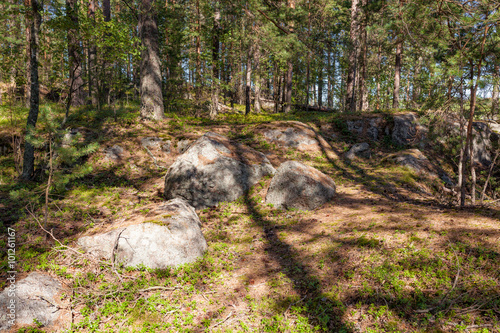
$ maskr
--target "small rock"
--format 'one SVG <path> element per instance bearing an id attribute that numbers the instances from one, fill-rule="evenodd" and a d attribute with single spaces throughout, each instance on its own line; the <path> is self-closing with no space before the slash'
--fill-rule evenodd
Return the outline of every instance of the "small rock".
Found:
<path id="1" fill-rule="evenodd" d="M 124 150 L 121 146 L 117 145 L 115 145 L 111 147 L 104 150 L 105 154 L 105 157 L 111 160 L 112 160 L 116 161 L 121 159 L 124 152 Z"/>
<path id="2" fill-rule="evenodd" d="M 177 147 L 179 154 L 183 154 L 189 147 L 191 141 L 187 139 L 183 139 L 185 140 L 182 140 L 177 143 Z"/>
<path id="3" fill-rule="evenodd" d="M 61 145 L 63 148 L 67 148 L 71 146 L 77 137 L 80 132 L 78 129 L 69 129 L 69 131 L 68 132 L 64 134 Z"/>
<path id="4" fill-rule="evenodd" d="M 172 144 L 170 140 L 166 140 L 168 141 L 164 141 L 164 142 L 161 146 L 161 150 L 166 153 L 171 153 L 172 148 Z"/>
<path id="5" fill-rule="evenodd" d="M 266 203 L 271 203 L 277 208 L 286 208 L 284 209 L 294 208 L 304 210 L 312 210 L 319 207 L 333 198 L 335 194 L 335 184 L 332 179 L 313 167 L 308 166 L 296 161 L 289 161 L 282 164 L 277 170 L 275 175 L 272 180 L 266 196 Z"/>
<path id="6" fill-rule="evenodd" d="M 141 139 L 141 145 L 146 148 L 158 148 L 163 143 L 163 139 L 156 137 L 146 137 Z"/>
<path id="7" fill-rule="evenodd" d="M 0 330 L 6 330 L 10 328 L 12 323 L 11 309 L 7 306 L 15 304 L 15 323 L 22 326 L 27 325 L 32 325 L 35 319 L 45 326 L 49 327 L 59 321 L 64 322 L 70 318 L 69 314 L 61 300 L 61 294 L 68 291 L 60 282 L 48 275 L 36 272 L 33 272 L 23 279 L 16 282 L 15 287 L 15 292 L 13 295 L 9 285 L 0 295 Z"/>
<path id="8" fill-rule="evenodd" d="M 350 150 L 346 153 L 345 157 L 350 160 L 354 159 L 357 156 L 365 158 L 369 158 L 371 157 L 371 153 L 370 148 L 368 143 L 358 143 L 354 145 L 353 145 Z"/>

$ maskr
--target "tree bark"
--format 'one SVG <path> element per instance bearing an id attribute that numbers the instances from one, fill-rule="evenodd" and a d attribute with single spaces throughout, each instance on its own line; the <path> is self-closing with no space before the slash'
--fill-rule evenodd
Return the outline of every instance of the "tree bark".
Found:
<path id="1" fill-rule="evenodd" d="M 306 65 L 306 103 L 304 103 L 308 106 L 310 103 L 310 52 L 309 50 L 307 54 Z"/>
<path id="2" fill-rule="evenodd" d="M 356 78 L 359 43 L 359 0 L 352 0 L 351 9 L 350 37 L 350 44 L 349 57 L 348 59 L 349 65 L 347 77 L 346 98 L 346 103 L 345 107 L 351 112 L 355 112 L 356 110 L 355 80 Z"/>
<path id="3" fill-rule="evenodd" d="M 220 89 L 219 74 L 219 67 L 220 35 L 220 22 L 221 16 L 219 6 L 219 2 L 215 2 L 214 22 L 212 34 L 212 92 L 210 112 L 210 119 L 215 119 L 219 111 L 219 93 Z"/>
<path id="4" fill-rule="evenodd" d="M 87 53 L 88 59 L 87 71 L 88 81 L 88 90 L 89 102 L 93 105 L 97 105 L 97 97 L 95 92 L 96 84 L 95 79 L 96 81 L 96 47 L 93 43 L 88 46 L 88 55 Z M 88 15 L 89 19 L 95 23 L 95 11 L 96 7 L 95 0 L 89 0 Z"/>
<path id="5" fill-rule="evenodd" d="M 393 101 L 392 108 L 394 109 L 399 109 L 400 99 L 399 93 L 400 89 L 401 65 L 402 41 L 398 41 L 396 46 L 395 67 L 394 87 L 393 94 Z"/>
<path id="6" fill-rule="evenodd" d="M 245 115 L 249 114 L 251 110 L 251 75 L 252 71 L 251 64 L 252 51 L 252 47 L 250 44 L 250 49 L 248 50 L 247 61 L 245 71 L 246 69 L 246 75 L 245 96 Z"/>
<path id="7" fill-rule="evenodd" d="M 420 55 L 417 60 L 417 63 L 415 67 L 413 83 L 413 92 L 412 96 L 413 106 L 416 107 L 418 106 L 418 102 L 420 98 L 421 90 L 420 79 L 420 75 L 422 64 L 423 59 Z"/>
<path id="8" fill-rule="evenodd" d="M 196 92 L 196 98 L 199 99 L 201 98 L 201 40 L 200 42 L 201 34 L 201 24 L 200 5 L 199 0 L 197 0 L 196 3 L 197 19 L 197 23 L 196 27 L 197 31 L 196 40 L 196 72 L 195 76 Z"/>
<path id="9" fill-rule="evenodd" d="M 101 66 L 101 70 L 100 77 L 101 75 L 101 80 L 99 96 L 99 109 L 100 105 L 109 102 L 109 96 L 110 90 L 108 81 L 109 81 L 108 67 L 110 67 L 106 61 L 102 61 Z M 110 0 L 103 0 L 102 5 L 103 10 L 104 22 L 107 22 L 111 21 L 111 11 Z M 107 49 L 103 52 L 107 53 Z"/>
<path id="10" fill-rule="evenodd" d="M 260 51 L 260 47 L 259 43 L 256 43 L 254 47 L 254 60 L 255 68 L 254 83 L 255 89 L 254 108 L 254 112 L 256 113 L 260 113 L 261 111 L 261 86 L 262 82 L 261 78 L 260 57 L 261 56 Z"/>
<path id="11" fill-rule="evenodd" d="M 285 113 L 289 113 L 291 111 L 292 95 L 293 70 L 293 64 L 290 59 L 287 64 L 287 67 L 285 87 L 284 111 Z"/>
<path id="12" fill-rule="evenodd" d="M 330 45 L 328 48 L 328 56 L 327 61 L 328 59 L 327 68 L 327 104 L 328 108 L 332 108 L 333 106 L 333 89 L 332 85 L 333 79 L 332 81 L 332 76 L 334 76 L 334 72 L 331 68 L 335 69 L 335 57 L 333 57 L 333 66 L 332 63 L 332 51 Z"/>
<path id="13" fill-rule="evenodd" d="M 85 102 L 85 97 L 83 88 L 84 86 L 82 74 L 82 56 L 79 38 L 78 34 L 79 26 L 77 8 L 77 0 L 66 0 L 66 13 L 70 26 L 67 32 L 68 46 L 69 70 L 70 77 L 69 78 L 69 88 L 68 97 L 71 101 L 70 105 L 75 106 L 82 106 Z"/>
<path id="14" fill-rule="evenodd" d="M 321 108 L 323 104 L 322 102 L 323 98 L 323 85 L 324 87 L 323 78 L 323 60 L 321 56 L 320 59 L 320 65 L 318 71 L 318 106 Z"/>
<path id="15" fill-rule="evenodd" d="M 292 98 L 293 71 L 293 66 L 292 59 L 287 60 L 287 71 L 285 81 L 285 87 L 284 112 L 288 114 L 291 110 Z M 288 6 L 291 10 L 295 10 L 295 0 L 288 0 Z M 294 24 L 293 20 L 290 20 L 289 23 L 290 28 L 289 29 L 290 33 L 294 33 Z"/>
<path id="16" fill-rule="evenodd" d="M 142 44 L 141 63 L 141 81 L 140 85 L 141 103 L 141 117 L 156 120 L 160 120 L 164 118 L 164 109 L 162 89 L 162 83 L 161 64 L 159 56 L 158 35 L 158 30 L 154 8 L 154 4 L 153 0 L 142 0 L 140 6 L 139 31 Z"/>
<path id="17" fill-rule="evenodd" d="M 30 85 L 30 98 L 29 102 L 30 108 L 26 126 L 27 136 L 34 130 L 36 125 L 39 111 L 39 81 L 38 74 L 39 32 L 42 18 L 40 12 L 42 8 L 38 0 L 25 0 L 26 20 L 27 35 L 28 53 L 28 68 L 31 70 L 28 72 Z M 21 179 L 28 180 L 33 177 L 34 169 L 34 146 L 27 137 L 25 140 L 25 149 L 23 159 L 23 169 Z"/>
<path id="18" fill-rule="evenodd" d="M 500 66 L 496 57 L 495 56 L 495 61 L 493 75 L 493 84 L 492 99 L 492 103 L 491 112 L 492 116 L 496 116 L 498 112 L 499 96 L 499 74 Z"/>
<path id="19" fill-rule="evenodd" d="M 367 75 L 367 38 L 366 19 L 364 19 L 361 28 L 361 40 L 362 38 L 360 53 L 360 60 L 361 66 L 359 80 L 359 87 L 360 111 L 367 111 L 368 107 L 367 89 L 366 85 Z M 365 4 L 366 0 L 363 0 L 363 4 Z"/>

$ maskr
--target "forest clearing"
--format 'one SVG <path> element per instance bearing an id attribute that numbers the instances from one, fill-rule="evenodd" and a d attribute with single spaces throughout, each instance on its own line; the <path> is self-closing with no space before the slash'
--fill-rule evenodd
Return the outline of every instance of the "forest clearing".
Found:
<path id="1" fill-rule="evenodd" d="M 500 6 L 497 1 L 348 0 L 251 0 L 247 1 L 203 0 L 64 0 L 3 0 L 0 7 L 0 330 L 15 332 L 500 332 L 500 189 L 498 163 L 500 154 L 499 93 L 500 56 L 498 28 Z"/>

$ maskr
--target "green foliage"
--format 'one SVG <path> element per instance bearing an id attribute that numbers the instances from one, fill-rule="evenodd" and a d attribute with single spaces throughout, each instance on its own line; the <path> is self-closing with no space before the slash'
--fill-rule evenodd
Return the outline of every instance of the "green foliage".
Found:
<path id="1" fill-rule="evenodd" d="M 39 127 L 34 131 L 29 132 L 26 138 L 39 150 L 43 152 L 40 164 L 45 177 L 51 177 L 50 189 L 56 193 L 64 192 L 69 184 L 79 179 L 92 172 L 92 167 L 82 159 L 95 151 L 99 146 L 97 142 L 89 143 L 85 143 L 81 135 L 71 136 L 69 132 L 60 127 L 60 118 L 58 112 L 49 105 L 43 105 L 40 111 Z M 18 200 L 26 202 L 38 202 L 42 190 L 34 191 L 28 187 L 10 190 L 10 196 L 12 200 Z M 44 183 L 41 187 L 45 187 Z"/>

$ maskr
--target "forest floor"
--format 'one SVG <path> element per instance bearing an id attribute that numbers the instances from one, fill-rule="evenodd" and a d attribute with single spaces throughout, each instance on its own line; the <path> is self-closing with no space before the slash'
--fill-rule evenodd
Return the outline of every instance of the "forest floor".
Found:
<path id="1" fill-rule="evenodd" d="M 15 179 L 16 164 L 13 152 L 0 156 L 0 220 L 17 231 L 18 280 L 32 271 L 44 271 L 72 287 L 74 293 L 65 295 L 73 313 L 72 321 L 48 330 L 103 332 L 316 332 L 500 332 L 500 208 L 492 206 L 458 209 L 426 179 L 405 168 L 383 162 L 383 158 L 399 149 L 388 144 L 372 142 L 373 158 L 345 162 L 342 155 L 356 139 L 332 127 L 331 133 L 320 130 L 342 116 L 322 113 L 241 115 L 224 114 L 214 121 L 170 114 L 164 122 L 138 122 L 137 107 L 103 111 L 83 110 L 72 114 L 68 125 L 85 133 L 84 141 L 99 143 L 99 149 L 82 162 L 93 168 L 50 194 L 47 227 L 64 246 L 58 244 L 40 229 L 44 217 L 45 183 L 20 183 Z M 80 236 L 109 228 L 113 223 L 138 217 L 163 200 L 164 175 L 178 153 L 157 155 L 157 163 L 139 143 L 142 137 L 159 137 L 171 140 L 174 147 L 180 140 L 193 139 L 208 131 L 218 132 L 267 154 L 275 167 L 285 160 L 298 160 L 320 170 L 335 180 L 338 191 L 333 201 L 312 212 L 276 209 L 263 203 L 270 178 L 265 178 L 238 200 L 198 212 L 209 248 L 205 256 L 195 263 L 163 270 L 112 268 L 109 263 L 94 261 L 87 256 L 70 250 Z M 340 157 L 334 160 L 323 153 L 301 152 L 269 144 L 253 130 L 258 124 L 297 119 L 317 128 Z M 7 140 L 21 128 L 4 114 L 0 139 Z M 118 162 L 105 159 L 103 149 L 119 144 L 126 152 Z M 0 290 L 6 285 L 7 258 L 2 250 L 0 277 Z M 29 189 L 30 198 L 17 198 L 14 193 Z M 3 232 L 0 247 L 6 248 L 6 236 Z"/>

